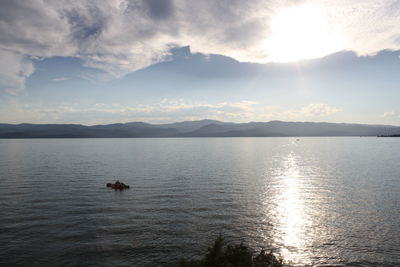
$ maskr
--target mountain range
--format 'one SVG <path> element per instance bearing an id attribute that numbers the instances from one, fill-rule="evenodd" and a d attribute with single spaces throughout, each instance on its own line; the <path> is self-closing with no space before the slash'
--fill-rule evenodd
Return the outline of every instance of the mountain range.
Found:
<path id="1" fill-rule="evenodd" d="M 400 127 L 396 126 L 337 123 L 313 122 L 286 122 L 280 121 L 258 122 L 238 123 L 224 122 L 208 119 L 196 121 L 188 121 L 165 124 L 152 124 L 141 122 L 119 123 L 113 124 L 88 126 L 76 124 L 0 124 L 0 138 L 121 138 L 128 137 L 135 138 L 144 137 L 253 137 L 316 136 L 387 136 L 400 134 Z"/>

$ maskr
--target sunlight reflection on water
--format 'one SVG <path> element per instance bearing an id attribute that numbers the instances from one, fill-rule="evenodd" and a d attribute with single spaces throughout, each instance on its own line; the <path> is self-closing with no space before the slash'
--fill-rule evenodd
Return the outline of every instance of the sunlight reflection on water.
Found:
<path id="1" fill-rule="evenodd" d="M 272 186 L 274 195 L 272 200 L 275 206 L 274 213 L 274 221 L 275 229 L 273 238 L 275 247 L 280 247 L 280 255 L 287 261 L 294 263 L 311 264 L 311 261 L 307 255 L 306 251 L 307 241 L 304 237 L 312 223 L 311 218 L 307 215 L 306 210 L 312 207 L 307 207 L 307 203 L 304 198 L 308 196 L 306 191 L 307 187 L 306 183 L 307 177 L 303 174 L 307 172 L 306 167 L 300 163 L 301 159 L 293 149 L 288 149 L 286 154 L 276 160 L 278 167 L 274 167 L 271 171 Z M 289 147 L 295 148 L 296 144 L 292 142 Z"/>
<path id="2" fill-rule="evenodd" d="M 306 224 L 306 219 L 304 213 L 304 205 L 299 191 L 301 190 L 300 185 L 300 179 L 301 179 L 295 157 L 292 151 L 287 157 L 283 163 L 285 170 L 283 176 L 277 177 L 281 184 L 278 188 L 281 194 L 279 198 L 279 203 L 277 211 L 279 212 L 279 218 L 281 218 L 280 226 L 282 234 L 281 238 L 282 238 L 285 248 L 292 248 L 301 247 L 301 242 L 300 235 L 304 225 Z M 283 251 L 284 257 L 289 259 L 290 253 L 289 249 L 284 249 Z"/>

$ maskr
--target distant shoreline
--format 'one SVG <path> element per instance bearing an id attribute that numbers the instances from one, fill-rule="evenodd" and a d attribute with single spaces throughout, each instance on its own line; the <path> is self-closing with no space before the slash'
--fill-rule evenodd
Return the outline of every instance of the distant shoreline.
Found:
<path id="1" fill-rule="evenodd" d="M 89 126 L 73 124 L 0 124 L 0 138 L 5 139 L 48 138 L 149 138 L 172 137 L 328 137 L 351 136 L 358 137 L 371 136 L 375 137 L 380 136 L 395 137 L 400 136 L 400 126 L 380 125 L 356 124 L 317 122 L 289 122 L 279 121 L 259 122 L 237 123 L 226 122 L 204 119 L 206 120 L 177 122 L 165 124 L 151 124 L 143 122 L 120 123 L 104 125 L 97 125 Z"/>
<path id="2" fill-rule="evenodd" d="M 130 137 L 0 137 L 0 140 L 12 140 L 35 139 L 180 139 L 178 138 L 187 139 L 195 139 L 218 138 L 222 139 L 237 138 L 310 138 L 323 137 L 330 138 L 334 137 L 336 138 L 340 137 L 347 138 L 345 137 L 363 138 L 367 138 L 390 137 L 400 137 L 400 136 L 381 136 L 371 135 L 367 136 L 349 135 L 328 135 L 322 136 L 323 135 L 319 136 L 157 136 L 159 137 L 152 136 Z M 300 141 L 302 140 L 297 140 Z"/>

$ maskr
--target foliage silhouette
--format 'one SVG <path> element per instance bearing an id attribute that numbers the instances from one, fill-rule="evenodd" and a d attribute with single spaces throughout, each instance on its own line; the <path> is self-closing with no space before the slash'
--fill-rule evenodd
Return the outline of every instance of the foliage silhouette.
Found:
<path id="1" fill-rule="evenodd" d="M 201 260 L 191 260 L 191 261 L 183 259 L 178 264 L 179 267 L 282 267 L 286 266 L 281 259 L 277 258 L 272 252 L 267 253 L 265 250 L 261 250 L 256 256 L 252 249 L 242 243 L 238 245 L 228 245 L 224 248 L 224 239 L 222 236 L 218 236 L 215 240 L 213 246 L 208 248 L 207 254 Z"/>

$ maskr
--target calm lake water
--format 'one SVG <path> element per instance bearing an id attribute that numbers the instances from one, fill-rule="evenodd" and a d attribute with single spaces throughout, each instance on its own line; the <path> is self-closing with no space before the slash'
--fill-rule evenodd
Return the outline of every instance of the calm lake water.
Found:
<path id="1" fill-rule="evenodd" d="M 192 138 L 126 139 L 50 139 L 0 140 L 0 266 L 172 266 L 182 257 L 191 258 L 202 254 L 220 232 L 230 241 L 247 243 L 255 248 L 273 248 L 286 260 L 298 266 L 400 266 L 400 138 L 340 138 L 273 138 Z M 122 192 L 106 188 L 105 184 L 118 178 L 132 187 Z"/>

